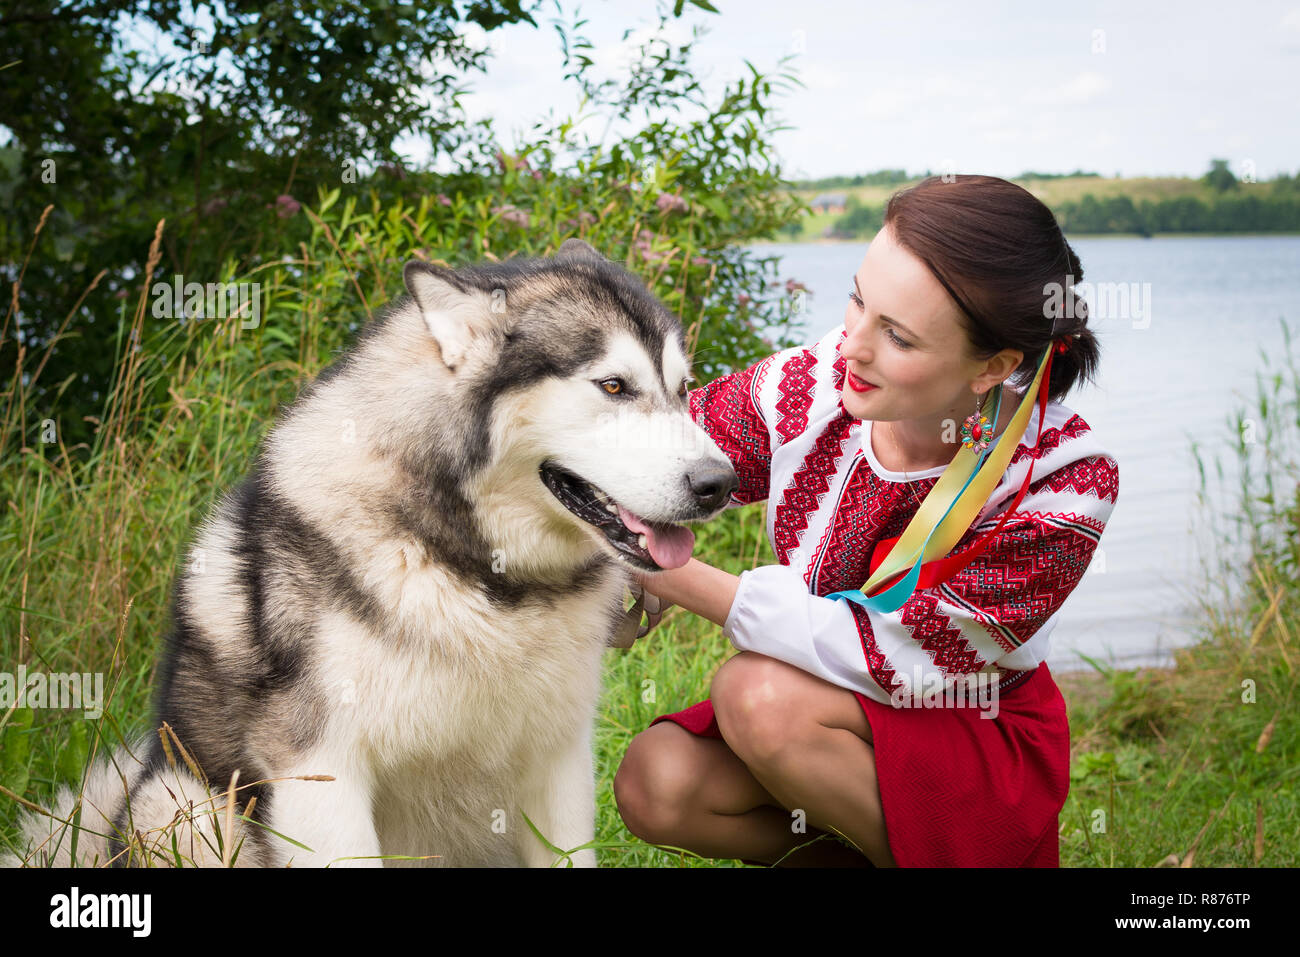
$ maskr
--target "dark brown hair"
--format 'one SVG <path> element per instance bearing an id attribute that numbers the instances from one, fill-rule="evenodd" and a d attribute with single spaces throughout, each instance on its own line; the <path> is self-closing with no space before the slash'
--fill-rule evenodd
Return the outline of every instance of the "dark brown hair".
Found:
<path id="1" fill-rule="evenodd" d="M 1032 381 L 1045 348 L 1063 336 L 1069 337 L 1067 352 L 1053 356 L 1048 399 L 1059 402 L 1082 378 L 1093 381 L 1099 360 L 1098 342 L 1087 326 L 1087 302 L 1070 287 L 1083 279 L 1083 268 L 1049 208 L 1022 187 L 1000 178 L 977 175 L 958 175 L 947 177 L 932 176 L 891 196 L 882 221 L 890 227 L 897 243 L 924 262 L 958 304 L 973 357 L 987 359 L 1008 348 L 1024 352 L 1024 360 L 1007 381 L 1023 391 Z M 1061 309 L 1047 308 L 1051 283 L 1058 284 Z"/>

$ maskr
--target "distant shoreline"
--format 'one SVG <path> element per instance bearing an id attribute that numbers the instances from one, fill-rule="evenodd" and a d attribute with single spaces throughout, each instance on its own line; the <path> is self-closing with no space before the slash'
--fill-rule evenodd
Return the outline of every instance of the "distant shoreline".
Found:
<path id="1" fill-rule="evenodd" d="M 1300 178 L 1281 173 L 1270 180 L 1239 180 L 1216 160 L 1213 170 L 1201 177 L 1104 177 L 1082 174 L 1043 177 L 1029 174 L 1007 180 L 1030 193 L 1050 209 L 1068 236 L 1265 235 L 1300 235 Z M 923 182 L 922 177 L 902 177 L 902 171 L 880 171 L 856 177 L 833 177 L 817 184 L 793 182 L 782 192 L 805 206 L 805 215 L 781 234 L 797 241 L 820 239 L 835 234 L 851 236 L 880 228 L 887 205 L 894 196 Z M 829 185 L 839 179 L 844 185 Z"/>
<path id="2" fill-rule="evenodd" d="M 1123 239 L 1140 238 L 1150 240 L 1170 238 L 1248 238 L 1300 236 L 1300 231 L 1282 232 L 1178 232 L 1160 233 L 1154 236 L 1144 236 L 1138 233 L 1077 233 L 1066 231 L 1067 239 Z M 748 244 L 752 246 L 801 245 L 852 245 L 870 242 L 874 235 L 870 237 L 845 239 L 821 237 L 753 240 Z"/>

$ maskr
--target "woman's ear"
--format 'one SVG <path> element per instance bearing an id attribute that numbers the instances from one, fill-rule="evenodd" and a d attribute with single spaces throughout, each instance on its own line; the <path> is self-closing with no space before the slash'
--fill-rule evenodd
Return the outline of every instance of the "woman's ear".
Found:
<path id="1" fill-rule="evenodd" d="M 989 360 L 985 375 L 990 381 L 990 388 L 1010 377 L 1020 366 L 1024 358 L 1024 352 L 1017 350 L 1005 349 Z"/>
<path id="2" fill-rule="evenodd" d="M 1009 378 L 1021 364 L 1024 354 L 1020 350 L 1006 349 L 986 361 L 985 370 L 972 381 L 973 386 L 979 387 L 981 394 L 986 394 Z"/>

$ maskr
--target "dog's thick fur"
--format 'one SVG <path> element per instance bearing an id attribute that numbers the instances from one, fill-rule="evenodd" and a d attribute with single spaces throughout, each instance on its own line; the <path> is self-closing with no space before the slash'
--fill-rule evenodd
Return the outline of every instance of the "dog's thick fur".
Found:
<path id="1" fill-rule="evenodd" d="M 159 671 L 156 726 L 172 728 L 95 765 L 82 789 L 78 863 L 221 864 L 259 866 L 406 863 L 488 865 L 548 865 L 557 862 L 522 817 L 564 851 L 593 840 L 595 807 L 592 737 L 604 649 L 621 616 L 629 568 L 656 568 L 601 493 L 670 536 L 665 524 L 708 519 L 726 507 L 737 481 L 729 461 L 690 418 L 685 383 L 689 373 L 681 323 L 630 274 L 572 239 L 553 258 L 449 270 L 413 262 L 404 273 L 407 292 L 367 325 L 354 345 L 316 379 L 270 430 L 249 474 L 202 525 L 174 587 L 173 623 Z M 32 818 L 26 828 L 28 863 L 69 864 L 70 829 Z M 606 529 L 578 516 L 554 489 L 557 475 L 569 476 L 569 505 L 597 502 Z M 676 429 L 646 429 L 661 439 L 637 443 L 636 427 L 667 419 Z M 54 814 L 69 820 L 77 796 L 64 790 Z M 571 856 L 577 865 L 595 865 L 589 848 Z M 236 770 L 239 789 L 225 794 Z"/>

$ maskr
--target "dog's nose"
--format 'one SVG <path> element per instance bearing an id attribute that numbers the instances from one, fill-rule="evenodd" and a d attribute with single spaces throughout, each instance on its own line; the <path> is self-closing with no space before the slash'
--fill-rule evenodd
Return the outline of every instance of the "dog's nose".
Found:
<path id="1" fill-rule="evenodd" d="M 700 507 L 712 511 L 722 506 L 739 486 L 739 480 L 731 465 L 721 466 L 710 464 L 686 474 L 686 481 L 691 493 Z"/>

